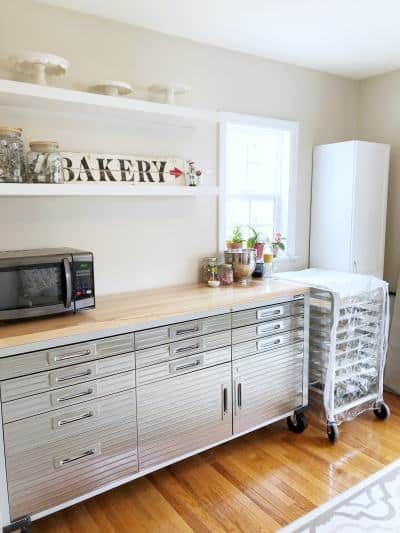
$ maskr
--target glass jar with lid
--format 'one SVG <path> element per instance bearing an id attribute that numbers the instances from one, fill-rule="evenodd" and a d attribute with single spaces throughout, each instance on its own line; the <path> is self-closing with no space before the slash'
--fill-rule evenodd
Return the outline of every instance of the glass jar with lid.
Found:
<path id="1" fill-rule="evenodd" d="M 13 128 L 4 126 L 0 126 L 0 182 L 15 183 L 20 183 L 24 181 L 25 169 L 24 146 L 22 138 L 22 129 L 18 128 Z"/>
<path id="2" fill-rule="evenodd" d="M 232 285 L 234 280 L 233 273 L 233 269 L 231 264 L 226 263 L 222 263 L 218 265 L 218 271 L 220 282 L 222 286 L 227 286 Z"/>
<path id="3" fill-rule="evenodd" d="M 57 142 L 53 141 L 34 141 L 30 143 L 30 150 L 27 155 L 28 180 L 33 183 L 64 183 L 62 158 L 59 152 L 59 146 Z"/>

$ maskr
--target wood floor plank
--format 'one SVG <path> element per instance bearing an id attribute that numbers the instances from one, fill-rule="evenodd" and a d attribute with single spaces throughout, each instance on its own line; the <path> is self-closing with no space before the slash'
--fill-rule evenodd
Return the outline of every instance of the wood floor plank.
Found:
<path id="1" fill-rule="evenodd" d="M 370 411 L 341 426 L 341 438 L 335 446 L 327 441 L 325 424 L 317 417 L 310 415 L 310 426 L 304 434 L 298 435 L 288 432 L 284 421 L 262 429 L 142 478 L 36 522 L 32 529 L 34 533 L 175 533 L 271 532 L 276 530 L 340 493 L 377 470 L 400 457 L 400 397 L 388 394 L 386 399 L 392 410 L 392 417 L 386 422 L 377 421 Z"/>

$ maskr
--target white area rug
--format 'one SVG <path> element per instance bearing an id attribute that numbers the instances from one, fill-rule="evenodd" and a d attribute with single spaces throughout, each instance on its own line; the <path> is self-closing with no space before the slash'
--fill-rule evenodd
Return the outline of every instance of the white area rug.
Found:
<path id="1" fill-rule="evenodd" d="M 400 533 L 400 461 L 396 461 L 364 480 L 347 491 L 311 512 L 280 531 L 280 533 L 384 533 Z"/>

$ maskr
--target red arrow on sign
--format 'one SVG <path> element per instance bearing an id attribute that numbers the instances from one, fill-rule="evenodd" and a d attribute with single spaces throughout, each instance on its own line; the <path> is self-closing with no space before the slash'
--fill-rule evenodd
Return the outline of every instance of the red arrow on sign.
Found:
<path id="1" fill-rule="evenodd" d="M 173 177 L 177 178 L 184 174 L 183 173 L 181 170 L 176 167 L 173 168 L 173 169 L 169 171 L 169 174 L 175 176 Z"/>

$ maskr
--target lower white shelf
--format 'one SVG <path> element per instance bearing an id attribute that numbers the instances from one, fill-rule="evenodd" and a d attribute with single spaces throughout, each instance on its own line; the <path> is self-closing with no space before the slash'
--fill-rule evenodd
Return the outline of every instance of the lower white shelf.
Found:
<path id="1" fill-rule="evenodd" d="M 218 196 L 218 187 L 214 186 L 201 186 L 195 187 L 167 185 L 135 185 L 124 183 L 76 183 L 54 184 L 16 184 L 0 183 L 0 197 L 27 197 L 34 196 L 38 197 L 55 196 L 135 196 L 143 197 L 148 196 L 168 196 L 172 197 L 189 196 Z"/>

